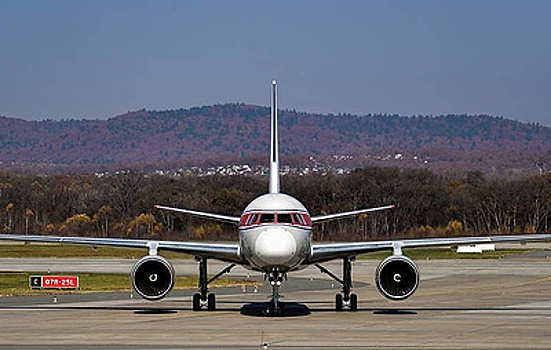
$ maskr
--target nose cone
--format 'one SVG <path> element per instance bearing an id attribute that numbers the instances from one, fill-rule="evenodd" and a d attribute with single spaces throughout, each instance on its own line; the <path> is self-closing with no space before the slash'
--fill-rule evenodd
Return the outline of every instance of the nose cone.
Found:
<path id="1" fill-rule="evenodd" d="M 295 239 L 289 231 L 281 228 L 269 228 L 261 233 L 257 239 L 255 249 L 259 258 L 267 264 L 274 265 L 281 265 L 291 260 L 295 255 L 297 247 Z"/>

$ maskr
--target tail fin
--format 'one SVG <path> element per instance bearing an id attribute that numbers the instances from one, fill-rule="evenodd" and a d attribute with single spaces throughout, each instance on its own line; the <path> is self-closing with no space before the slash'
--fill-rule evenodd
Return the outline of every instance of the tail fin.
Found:
<path id="1" fill-rule="evenodd" d="M 271 149 L 270 162 L 269 185 L 269 193 L 279 193 L 280 191 L 279 159 L 278 132 L 277 102 L 277 87 L 276 82 L 274 79 L 272 82 L 271 101 Z"/>

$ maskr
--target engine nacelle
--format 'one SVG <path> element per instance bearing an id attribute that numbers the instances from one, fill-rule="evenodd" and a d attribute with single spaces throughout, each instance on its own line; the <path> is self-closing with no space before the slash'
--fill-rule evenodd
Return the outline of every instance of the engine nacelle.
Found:
<path id="1" fill-rule="evenodd" d="M 375 278 L 377 288 L 382 295 L 388 299 L 395 300 L 404 300 L 413 294 L 416 290 L 419 284 L 419 271 L 416 264 L 408 257 L 400 255 L 394 255 L 386 258 L 380 263 L 376 270 Z"/>
<path id="2" fill-rule="evenodd" d="M 137 293 L 143 298 L 147 300 L 159 300 L 163 298 L 172 290 L 175 278 L 175 274 L 173 266 L 163 257 L 155 255 L 149 255 L 140 259 L 134 266 L 132 270 L 131 277 L 133 286 Z"/>

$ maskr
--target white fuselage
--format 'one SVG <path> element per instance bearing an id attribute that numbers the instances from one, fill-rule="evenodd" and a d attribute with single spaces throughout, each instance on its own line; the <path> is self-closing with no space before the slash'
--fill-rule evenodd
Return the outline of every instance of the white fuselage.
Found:
<path id="1" fill-rule="evenodd" d="M 299 269 L 304 261 L 310 257 L 311 252 L 312 230 L 309 213 L 301 203 L 293 197 L 279 193 L 261 195 L 253 201 L 243 211 L 239 228 L 240 254 L 250 265 L 251 269 L 269 272 L 275 268 L 282 272 Z"/>

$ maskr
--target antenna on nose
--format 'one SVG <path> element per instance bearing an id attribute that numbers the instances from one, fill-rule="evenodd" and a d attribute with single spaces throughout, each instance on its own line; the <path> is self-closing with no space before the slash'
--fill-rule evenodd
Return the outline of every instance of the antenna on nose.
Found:
<path id="1" fill-rule="evenodd" d="M 277 99 L 277 85 L 275 80 L 272 81 L 271 98 L 271 145 L 269 183 L 269 193 L 280 193 L 279 163 L 278 133 Z"/>

